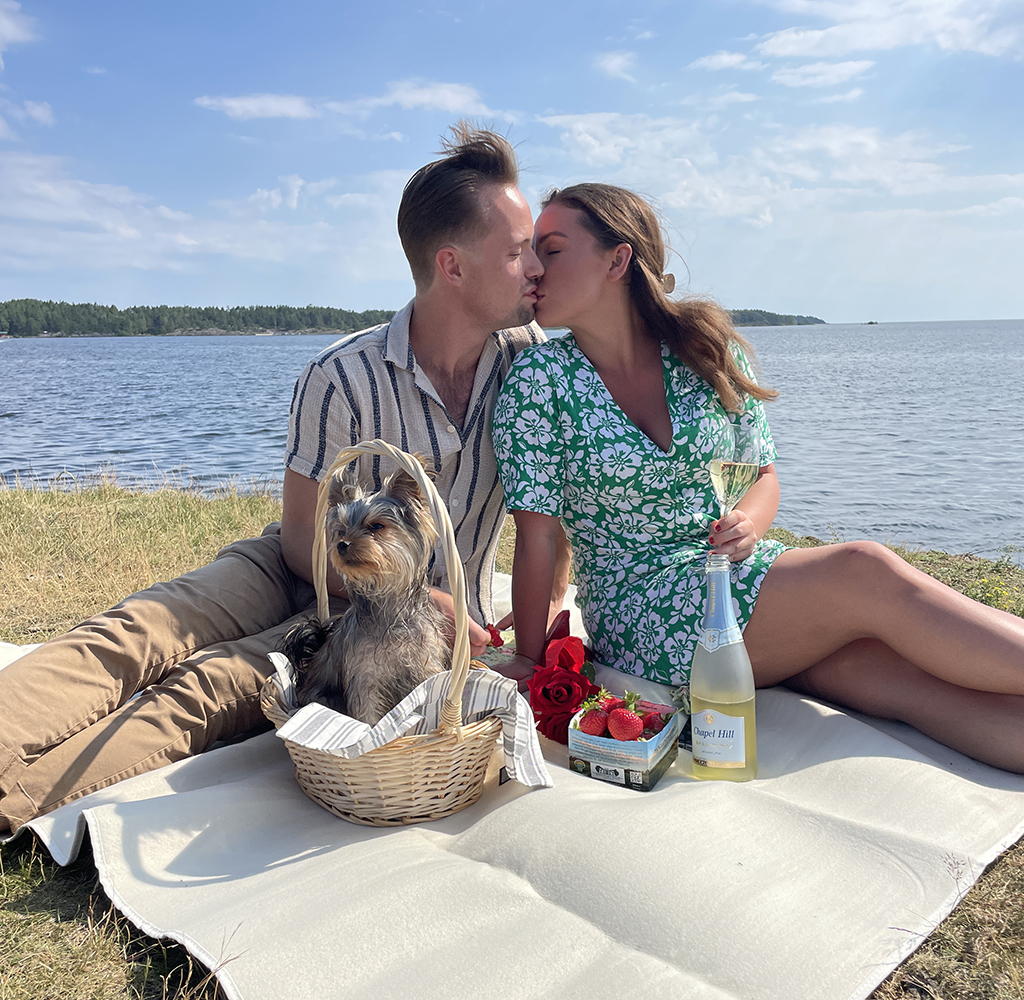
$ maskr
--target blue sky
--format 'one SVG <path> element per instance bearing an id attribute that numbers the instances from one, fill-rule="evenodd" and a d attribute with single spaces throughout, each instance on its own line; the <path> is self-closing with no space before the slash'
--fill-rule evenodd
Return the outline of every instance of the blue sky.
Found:
<path id="1" fill-rule="evenodd" d="M 438 149 L 440 134 L 461 115 L 494 126 L 516 142 L 523 166 L 522 188 L 535 207 L 548 188 L 592 178 L 632 187 L 654 200 L 679 257 L 673 266 L 683 288 L 714 296 L 726 306 L 812 314 L 834 321 L 1024 318 L 1024 0 L 670 0 L 447 3 L 194 0 L 0 0 L 0 299 L 29 297 L 128 304 L 322 304 L 358 309 L 398 307 L 413 291 L 393 223 L 404 180 Z"/>

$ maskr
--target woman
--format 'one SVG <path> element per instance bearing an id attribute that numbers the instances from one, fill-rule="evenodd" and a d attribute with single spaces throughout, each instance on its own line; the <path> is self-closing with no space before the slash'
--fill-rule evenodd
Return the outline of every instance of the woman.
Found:
<path id="1" fill-rule="evenodd" d="M 903 720 L 939 741 L 994 766 L 1024 773 L 1024 620 L 976 603 L 916 570 L 885 547 L 868 541 L 793 550 L 762 539 L 777 511 L 779 491 L 761 400 L 773 396 L 753 383 L 742 342 L 721 310 L 706 302 L 674 302 L 666 296 L 665 249 L 654 212 L 640 197 L 609 185 L 583 184 L 552 193 L 536 223 L 535 246 L 546 271 L 538 289 L 537 320 L 543 327 L 568 327 L 573 334 L 523 351 L 508 375 L 494 415 L 494 441 L 507 499 L 518 527 L 512 591 L 520 671 L 538 660 L 547 622 L 561 518 L 574 549 L 579 600 L 598 660 L 625 672 L 672 684 L 685 683 L 702 610 L 704 554 L 710 550 L 730 556 L 738 616 L 758 687 L 780 684 L 881 717 Z M 730 516 L 719 519 L 705 464 L 728 424 L 761 428 L 760 476 Z"/>

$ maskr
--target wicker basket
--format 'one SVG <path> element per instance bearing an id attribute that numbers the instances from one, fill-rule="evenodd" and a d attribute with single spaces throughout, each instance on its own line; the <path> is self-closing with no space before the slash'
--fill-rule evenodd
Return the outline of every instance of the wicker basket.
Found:
<path id="1" fill-rule="evenodd" d="M 454 602 L 456 635 L 452 660 L 452 678 L 449 693 L 442 707 L 439 728 L 428 734 L 402 737 L 351 760 L 284 740 L 295 766 L 296 778 L 306 795 L 337 816 L 356 823 L 379 826 L 411 824 L 441 818 L 472 804 L 479 798 L 490 761 L 497 748 L 502 723 L 494 716 L 464 725 L 462 718 L 462 695 L 470 666 L 470 655 L 465 577 L 448 512 L 419 462 L 410 455 L 379 439 L 342 449 L 320 484 L 315 518 L 313 572 L 321 621 L 330 616 L 326 581 L 327 559 L 325 529 L 330 483 L 333 475 L 361 455 L 382 455 L 391 458 L 415 478 L 426 497 L 444 549 Z M 272 677 L 267 679 L 260 694 L 263 713 L 278 729 L 289 717 L 289 710 L 281 703 Z"/>

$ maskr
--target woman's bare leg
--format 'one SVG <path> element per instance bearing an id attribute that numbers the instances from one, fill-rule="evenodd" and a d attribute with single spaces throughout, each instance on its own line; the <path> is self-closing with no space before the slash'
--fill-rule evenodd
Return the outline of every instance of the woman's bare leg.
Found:
<path id="1" fill-rule="evenodd" d="M 829 700 L 871 715 L 906 722 L 932 738 L 978 760 L 1013 772 L 1024 773 L 1024 696 L 979 691 L 949 683 L 908 662 L 879 639 L 860 639 L 847 645 L 811 667 L 785 680 L 785 685 L 803 693 Z"/>
<path id="2" fill-rule="evenodd" d="M 1024 619 L 977 603 L 917 570 L 883 546 L 868 541 L 784 552 L 766 576 L 744 636 L 758 686 L 786 683 L 790 687 L 876 716 L 904 721 L 942 743 L 992 765 L 1024 774 Z"/>
<path id="3" fill-rule="evenodd" d="M 879 639 L 908 663 L 956 686 L 1003 694 L 1024 695 L 1024 619 L 977 603 L 914 568 L 885 547 L 871 542 L 855 542 L 816 548 L 789 550 L 779 557 L 763 581 L 755 608 L 743 634 L 759 686 L 774 685 L 819 663 L 847 645 L 861 639 Z"/>

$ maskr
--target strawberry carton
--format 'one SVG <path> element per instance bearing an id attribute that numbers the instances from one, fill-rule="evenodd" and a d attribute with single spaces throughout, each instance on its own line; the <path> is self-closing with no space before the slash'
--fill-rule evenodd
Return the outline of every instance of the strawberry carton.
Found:
<path id="1" fill-rule="evenodd" d="M 646 702 L 629 692 L 622 698 L 615 698 L 602 691 L 600 695 L 584 704 L 570 722 L 568 730 L 569 767 L 576 772 L 601 780 L 644 791 L 652 790 L 677 756 L 683 715 L 674 707 Z"/>

